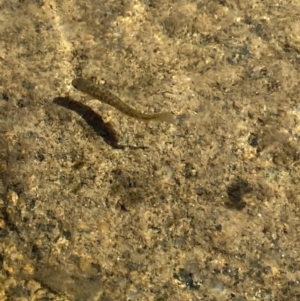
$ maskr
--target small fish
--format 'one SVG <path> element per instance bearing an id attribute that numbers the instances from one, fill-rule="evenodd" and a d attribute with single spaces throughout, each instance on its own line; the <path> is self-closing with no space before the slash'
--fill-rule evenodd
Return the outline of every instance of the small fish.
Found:
<path id="1" fill-rule="evenodd" d="M 174 117 L 171 112 L 165 112 L 154 114 L 145 114 L 138 111 L 126 104 L 119 98 L 103 87 L 95 84 L 88 80 L 81 78 L 75 78 L 72 82 L 73 87 L 80 91 L 89 95 L 115 108 L 121 112 L 131 117 L 145 121 L 158 121 L 167 122 L 175 124 Z"/>

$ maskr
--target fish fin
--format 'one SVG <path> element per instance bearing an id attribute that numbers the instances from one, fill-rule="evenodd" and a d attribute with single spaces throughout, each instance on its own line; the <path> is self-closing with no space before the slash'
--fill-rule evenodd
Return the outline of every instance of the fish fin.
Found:
<path id="1" fill-rule="evenodd" d="M 173 124 L 175 124 L 175 120 L 174 115 L 170 112 L 165 112 L 157 114 L 155 118 L 153 119 L 156 120 L 164 122 L 167 122 Z"/>

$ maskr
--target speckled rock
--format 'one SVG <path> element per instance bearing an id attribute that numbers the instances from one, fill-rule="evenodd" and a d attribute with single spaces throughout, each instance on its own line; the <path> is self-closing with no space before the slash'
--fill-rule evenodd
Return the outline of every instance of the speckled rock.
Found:
<path id="1" fill-rule="evenodd" d="M 157 1 L 153 0 L 103 1 L 74 0 L 70 1 L 2 1 L 0 5 L 1 46 L 0 52 L 0 301 L 44 300 L 109 301 L 119 300 L 154 301 L 178 300 L 293 301 L 300 300 L 300 251 L 299 100 L 299 20 L 300 6 L 297 1 Z M 143 112 L 171 111 L 176 117 L 176 125 L 140 122 L 123 115 L 112 108 L 73 89 L 70 82 L 78 75 L 103 85 L 128 104 Z"/>

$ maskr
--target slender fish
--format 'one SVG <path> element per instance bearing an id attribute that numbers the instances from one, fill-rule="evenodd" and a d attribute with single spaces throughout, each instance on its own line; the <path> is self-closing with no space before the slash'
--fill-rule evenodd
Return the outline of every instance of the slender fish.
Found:
<path id="1" fill-rule="evenodd" d="M 73 87 L 80 91 L 89 95 L 115 108 L 124 114 L 137 119 L 145 121 L 159 121 L 173 123 L 174 125 L 175 121 L 171 112 L 165 112 L 154 114 L 145 114 L 138 111 L 126 104 L 119 98 L 103 87 L 95 84 L 88 80 L 81 78 L 75 78 L 72 82 Z"/>

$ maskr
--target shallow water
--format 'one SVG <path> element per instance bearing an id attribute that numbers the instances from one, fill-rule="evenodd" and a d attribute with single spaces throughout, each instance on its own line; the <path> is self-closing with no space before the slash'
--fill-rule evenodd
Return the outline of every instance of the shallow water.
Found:
<path id="1" fill-rule="evenodd" d="M 300 6 L 297 1 L 248 1 L 244 4 L 239 1 L 107 1 L 0 1 L 0 67 L 0 145 L 4 145 L 0 153 L 0 300 L 114 300 L 299 300 L 299 293 L 299 164 L 299 96 Z M 143 112 L 171 111 L 177 118 L 177 125 L 140 122 L 125 116 L 107 105 L 83 95 L 71 87 L 71 82 L 78 75 L 103 85 L 125 102 Z"/>

